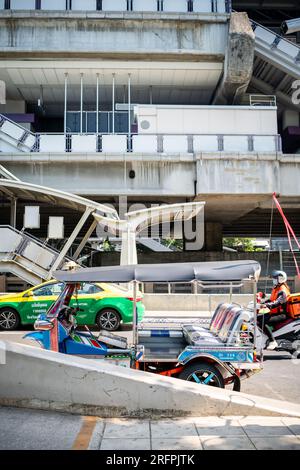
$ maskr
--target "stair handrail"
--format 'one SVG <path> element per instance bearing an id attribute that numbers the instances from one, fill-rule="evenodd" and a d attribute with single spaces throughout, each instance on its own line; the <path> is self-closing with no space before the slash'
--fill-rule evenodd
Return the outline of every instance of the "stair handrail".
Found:
<path id="1" fill-rule="evenodd" d="M 41 248 L 45 248 L 51 252 L 55 255 L 59 255 L 60 254 L 59 250 L 56 249 L 43 242 L 39 239 L 33 235 L 30 234 L 24 231 L 20 231 L 10 225 L 4 224 L 5 225 L 0 225 L 0 229 L 5 228 L 7 228 L 13 231 L 17 234 L 20 235 L 26 239 L 30 241 L 32 241 L 39 245 Z M 18 254 L 18 250 L 20 249 L 24 242 L 24 239 L 23 239 L 14 253 L 14 254 Z M 64 258 L 71 262 L 72 258 L 67 256 Z"/>
<path id="2" fill-rule="evenodd" d="M 4 115 L 0 113 L 0 119 L 2 119 L 9 122 L 14 125 L 18 127 L 22 130 L 28 134 L 29 134 L 35 138 L 36 138 L 36 134 L 22 126 L 18 123 L 17 123 Z"/>
<path id="3" fill-rule="evenodd" d="M 264 26 L 257 22 L 251 19 L 250 20 L 251 24 L 259 27 L 267 31 L 272 34 L 276 37 L 280 39 L 280 41 L 284 41 L 299 49 L 299 53 L 300 51 L 300 44 L 292 42 L 292 41 L 285 37 Z"/>

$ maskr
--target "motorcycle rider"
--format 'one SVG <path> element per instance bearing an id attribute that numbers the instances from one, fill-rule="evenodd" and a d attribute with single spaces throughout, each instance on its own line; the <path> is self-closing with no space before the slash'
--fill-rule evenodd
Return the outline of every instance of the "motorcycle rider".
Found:
<path id="1" fill-rule="evenodd" d="M 268 308 L 271 311 L 267 314 L 259 315 L 258 318 L 258 324 L 263 330 L 270 340 L 267 349 L 269 350 L 273 350 L 279 346 L 273 335 L 270 327 L 282 322 L 286 320 L 288 316 L 287 309 L 287 304 L 288 298 L 290 294 L 290 289 L 286 282 L 287 280 L 287 276 L 285 272 L 281 271 L 275 271 L 272 273 L 273 283 L 273 289 L 269 300 L 263 302 L 262 307 Z"/>

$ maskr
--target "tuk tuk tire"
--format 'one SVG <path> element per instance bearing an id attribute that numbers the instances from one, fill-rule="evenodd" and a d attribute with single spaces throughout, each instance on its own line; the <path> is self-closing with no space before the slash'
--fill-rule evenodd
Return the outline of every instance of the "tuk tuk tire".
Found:
<path id="1" fill-rule="evenodd" d="M 105 308 L 102 310 L 98 312 L 96 319 L 96 323 L 100 330 L 113 331 L 117 331 L 120 327 L 121 319 L 120 315 L 115 309 L 109 308 Z M 115 321 L 114 326 L 109 327 L 111 328 L 106 328 L 101 322 L 101 316 L 103 315 L 111 315 L 115 318 L 114 323 Z"/>
<path id="2" fill-rule="evenodd" d="M 179 374 L 178 378 L 183 380 L 196 382 L 195 381 L 195 379 L 191 380 L 189 379 L 194 373 L 205 372 L 212 374 L 215 376 L 217 383 L 216 387 L 219 388 L 225 388 L 225 383 L 224 378 L 222 374 L 216 366 L 212 364 L 204 362 L 195 362 L 191 364 L 186 366 L 183 371 Z M 207 384 L 211 387 L 213 385 Z"/>
<path id="3" fill-rule="evenodd" d="M 234 375 L 233 387 L 233 391 L 240 392 L 241 390 L 241 382 L 240 378 L 236 375 Z"/>

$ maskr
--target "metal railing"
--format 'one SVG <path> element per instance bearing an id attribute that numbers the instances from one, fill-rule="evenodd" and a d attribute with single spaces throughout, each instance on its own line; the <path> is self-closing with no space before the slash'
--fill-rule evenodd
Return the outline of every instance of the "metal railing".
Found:
<path id="1" fill-rule="evenodd" d="M 44 133 L 34 134 L 16 123 L 0 115 L 0 129 L 11 139 L 15 142 L 16 148 L 33 152 L 54 153 L 79 153 L 98 153 L 102 152 L 109 153 L 190 153 L 213 152 L 232 152 L 237 153 L 250 152 L 265 152 L 276 153 L 282 151 L 281 135 L 259 134 L 174 134 L 125 133 L 65 133 Z M 5 122 L 10 122 L 10 129 L 4 129 Z M 254 97 L 251 105 L 255 106 Z M 28 136 L 32 142 L 27 143 Z M 259 103 L 263 106 L 260 96 Z"/>
<path id="2" fill-rule="evenodd" d="M 277 105 L 277 99 L 275 95 L 267 95 L 255 94 L 251 94 L 249 97 L 250 106 L 255 106 L 253 107 L 261 106 L 265 106 L 276 107 Z"/>
<path id="3" fill-rule="evenodd" d="M 126 134 L 81 134 L 77 133 L 69 134 L 62 134 L 41 133 L 37 135 L 36 145 L 33 152 L 66 153 L 64 152 L 75 153 L 81 152 L 88 153 L 99 153 L 103 152 L 120 153 L 187 153 L 216 152 L 228 152 L 241 153 L 264 152 L 277 153 L 282 151 L 281 138 L 279 134 L 272 135 L 222 134 L 186 134 L 182 135 L 174 134 L 133 134 L 129 136 Z M 114 136 L 123 137 L 117 149 L 114 145 L 109 149 L 109 143 L 104 147 L 104 142 L 106 137 L 110 137 L 114 140 Z M 45 146 L 45 141 L 49 137 L 48 148 L 41 150 L 41 139 L 43 139 L 43 146 Z M 88 136 L 92 137 L 91 141 L 86 144 L 83 139 Z M 61 144 L 54 138 L 51 142 L 51 137 L 62 137 Z M 78 148 L 74 143 L 74 136 L 80 138 L 77 140 Z M 203 144 L 199 143 L 197 139 L 203 139 Z M 79 144 L 82 137 L 82 145 Z"/>
<path id="4" fill-rule="evenodd" d="M 158 0 L 152 1 L 150 8 L 147 1 L 127 0 L 119 0 L 118 6 L 110 9 L 111 11 L 130 12 L 153 12 L 188 13 L 230 13 L 232 10 L 231 0 L 206 0 L 203 12 L 201 10 L 201 3 L 204 0 L 182 0 L 177 3 L 181 6 L 176 9 L 176 5 L 172 10 L 172 0 Z M 54 11 L 102 11 L 109 12 L 111 3 L 107 3 L 106 0 L 82 0 L 82 2 L 75 0 L 4 0 L 0 7 L 0 9 L 9 10 L 40 10 L 49 12 Z M 197 3 L 197 7 L 193 6 Z"/>

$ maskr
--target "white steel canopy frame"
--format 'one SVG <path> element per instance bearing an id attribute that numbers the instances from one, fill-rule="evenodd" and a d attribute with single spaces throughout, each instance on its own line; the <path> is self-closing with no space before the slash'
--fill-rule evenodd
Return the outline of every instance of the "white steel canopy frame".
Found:
<path id="1" fill-rule="evenodd" d="M 162 223 L 184 221 L 190 220 L 204 210 L 205 202 L 193 202 L 191 203 L 182 203 L 170 205 L 166 205 L 130 212 L 125 214 L 125 220 L 112 220 L 97 213 L 93 214 L 95 218 L 102 226 L 106 226 L 109 232 L 115 235 L 119 234 L 122 238 L 121 265 L 128 265 L 137 264 L 137 257 L 136 238 L 138 234 L 147 228 Z"/>

